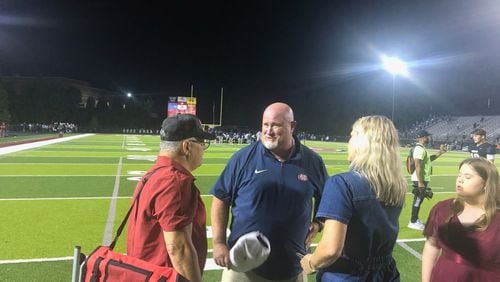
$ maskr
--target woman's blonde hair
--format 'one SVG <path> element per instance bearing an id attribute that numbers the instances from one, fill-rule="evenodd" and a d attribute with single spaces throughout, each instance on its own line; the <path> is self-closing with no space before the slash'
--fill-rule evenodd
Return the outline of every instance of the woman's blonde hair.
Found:
<path id="1" fill-rule="evenodd" d="M 358 146 L 351 149 L 353 153 L 350 166 L 351 169 L 358 172 L 367 179 L 375 193 L 378 200 L 390 206 L 402 206 L 405 198 L 407 184 L 403 175 L 402 162 L 400 155 L 400 149 L 397 131 L 391 120 L 383 116 L 366 116 L 358 119 L 353 125 L 353 131 L 357 131 L 361 138 L 365 138 L 364 146 Z"/>
<path id="2" fill-rule="evenodd" d="M 471 227 L 480 230 L 486 229 L 494 218 L 497 211 L 500 207 L 500 179 L 498 171 L 494 164 L 483 158 L 470 158 L 460 162 L 459 169 L 464 165 L 470 165 L 475 172 L 477 172 L 484 182 L 485 186 L 484 188 L 485 200 L 484 204 L 485 214 L 478 219 Z M 452 207 L 452 216 L 457 215 L 463 211 L 464 207 L 464 199 L 457 197 Z"/>

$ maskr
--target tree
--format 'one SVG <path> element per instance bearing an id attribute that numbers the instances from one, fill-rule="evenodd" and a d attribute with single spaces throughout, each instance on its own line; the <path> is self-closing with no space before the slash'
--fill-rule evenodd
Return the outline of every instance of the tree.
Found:
<path id="1" fill-rule="evenodd" d="M 11 119 L 9 108 L 9 103 L 8 94 L 2 84 L 0 84 L 0 122 L 4 121 L 6 122 L 10 122 L 10 117 Z"/>

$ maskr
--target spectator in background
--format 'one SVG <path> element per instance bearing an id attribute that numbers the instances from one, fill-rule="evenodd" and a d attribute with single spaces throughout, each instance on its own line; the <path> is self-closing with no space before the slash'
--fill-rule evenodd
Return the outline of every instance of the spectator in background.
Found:
<path id="1" fill-rule="evenodd" d="M 201 281 L 207 253 L 206 228 L 206 211 L 198 189 L 194 183 L 195 178 L 190 172 L 201 165 L 204 151 L 209 146 L 205 139 L 214 139 L 214 136 L 202 130 L 201 123 L 195 116 L 187 114 L 180 114 L 164 120 L 160 133 L 160 151 L 155 165 L 149 169 L 147 173 L 154 172 L 144 186 L 139 198 L 136 209 L 129 218 L 127 236 L 127 254 L 150 262 L 160 266 L 170 266 L 190 281 Z M 134 193 L 134 198 L 141 185 L 139 182 Z"/>
<path id="2" fill-rule="evenodd" d="M 480 157 L 485 158 L 492 163 L 494 163 L 496 151 L 496 146 L 493 145 L 486 142 L 486 130 L 479 128 L 474 130 L 472 134 L 472 138 L 474 142 L 474 144 L 470 146 L 469 151 L 472 158 L 478 158 Z"/>
<path id="3" fill-rule="evenodd" d="M 213 234 L 213 256 L 216 264 L 225 268 L 222 277 L 222 282 L 269 281 L 303 281 L 302 270 L 296 252 L 304 253 L 316 234 L 322 227 L 322 223 L 317 220 L 311 222 L 311 212 L 316 213 L 324 183 L 328 175 L 321 157 L 305 146 L 293 135 L 296 125 L 292 109 L 285 103 L 273 103 L 266 108 L 263 115 L 261 140 L 238 151 L 230 160 L 211 191 L 213 198 L 211 214 Z M 237 272 L 231 269 L 229 251 L 240 237 L 252 231 L 259 231 L 269 239 L 271 251 L 266 261 L 255 269 L 245 272 Z M 226 230 L 228 223 L 230 206 L 232 215 L 231 233 L 226 243 Z M 313 196 L 315 200 L 313 209 Z"/>
<path id="4" fill-rule="evenodd" d="M 422 256 L 422 281 L 446 281 L 489 282 L 500 281 L 500 178 L 496 166 L 482 158 L 471 158 L 463 161 L 459 167 L 459 172 L 456 182 L 456 198 L 442 201 L 436 204 L 431 211 L 424 232 L 426 240 Z"/>
<path id="5" fill-rule="evenodd" d="M 399 218 L 404 202 L 407 184 L 402 171 L 398 134 L 393 124 L 388 118 L 381 116 L 367 116 L 359 119 L 354 123 L 348 145 L 348 159 L 351 171 L 330 177 L 325 186 L 316 219 L 324 221 L 324 230 L 320 241 L 314 253 L 305 255 L 300 262 L 306 274 L 318 271 L 316 281 L 399 281 L 400 277 L 392 253 L 399 231 Z"/>

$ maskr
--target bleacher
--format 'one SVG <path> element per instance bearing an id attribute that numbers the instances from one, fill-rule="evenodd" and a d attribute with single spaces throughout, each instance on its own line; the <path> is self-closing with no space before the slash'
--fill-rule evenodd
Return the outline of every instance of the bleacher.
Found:
<path id="1" fill-rule="evenodd" d="M 425 129 L 432 134 L 434 140 L 441 141 L 453 141 L 457 139 L 470 139 L 470 134 L 477 128 L 483 128 L 487 133 L 487 140 L 493 143 L 496 142 L 496 138 L 500 135 L 500 116 L 461 116 L 457 117 L 451 117 L 446 120 L 441 120 Z"/>

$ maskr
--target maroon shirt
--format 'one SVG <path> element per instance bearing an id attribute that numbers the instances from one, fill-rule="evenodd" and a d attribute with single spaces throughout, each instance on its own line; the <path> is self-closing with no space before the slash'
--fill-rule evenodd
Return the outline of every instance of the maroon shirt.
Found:
<path id="1" fill-rule="evenodd" d="M 205 207 L 201 199 L 199 190 L 194 183 L 195 179 L 192 174 L 173 159 L 163 156 L 158 156 L 156 164 L 150 168 L 148 172 L 160 167 L 148 180 L 140 195 L 138 209 L 134 206 L 128 223 L 127 238 L 127 254 L 161 266 L 172 266 L 164 241 L 163 231 L 177 231 L 192 223 L 192 241 L 197 252 L 201 273 L 204 268 L 207 252 L 206 225 L 206 214 Z M 134 198 L 141 184 L 139 182 L 134 193 Z"/>
<path id="2" fill-rule="evenodd" d="M 451 209 L 453 202 L 453 198 L 437 203 L 431 210 L 424 232 L 425 237 L 432 236 L 436 238 L 438 246 L 443 250 L 432 271 L 431 281 L 479 281 L 483 282 L 496 281 L 500 281 L 500 211 L 497 210 L 495 217 L 486 230 L 482 231 L 472 230 L 464 227 L 456 215 L 447 221 L 451 213 Z"/>

